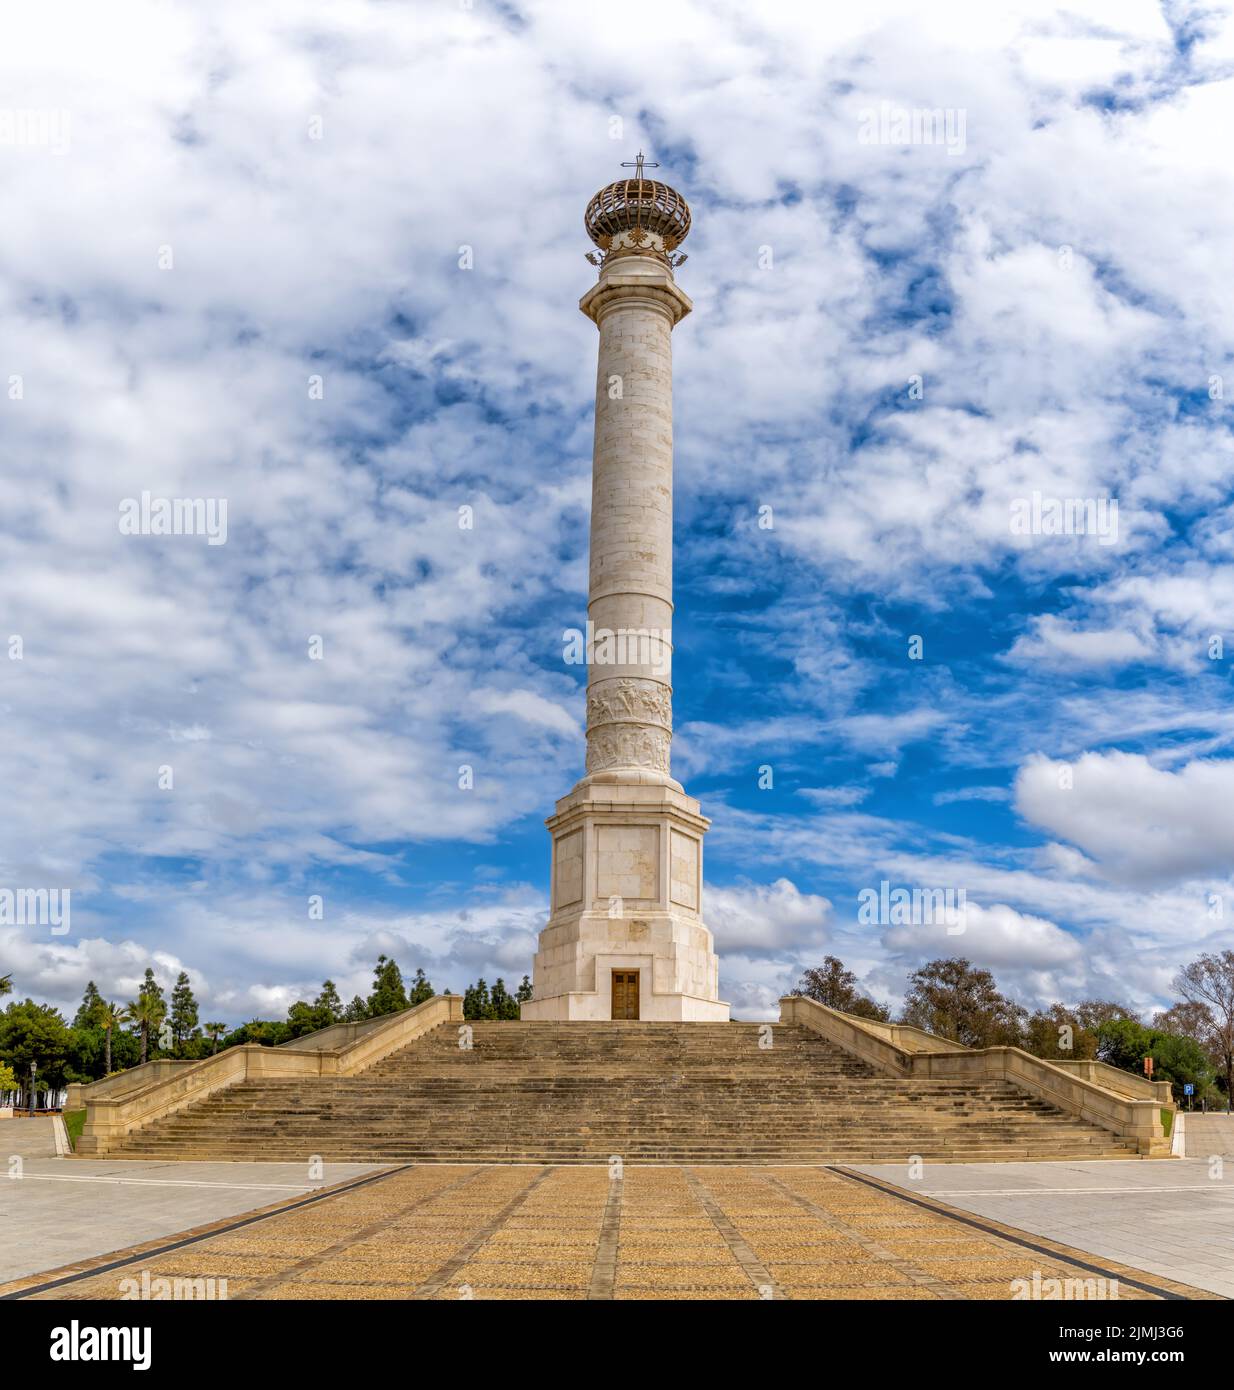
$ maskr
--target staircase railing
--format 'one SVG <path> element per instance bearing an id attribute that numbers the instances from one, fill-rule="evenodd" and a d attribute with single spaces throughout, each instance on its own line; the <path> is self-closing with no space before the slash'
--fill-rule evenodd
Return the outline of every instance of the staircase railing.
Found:
<path id="1" fill-rule="evenodd" d="M 98 1155 L 116 1149 L 128 1135 L 228 1087 L 250 1080 L 276 1079 L 289 1080 L 357 1074 L 440 1025 L 462 1020 L 462 996 L 438 995 L 417 1006 L 375 1021 L 358 1036 L 338 1033 L 355 1025 L 337 1025 L 319 1031 L 344 1045 L 317 1047 L 308 1046 L 312 1033 L 294 1041 L 299 1047 L 266 1047 L 255 1044 L 236 1045 L 202 1061 L 152 1063 L 79 1089 L 77 1109 L 84 1103 L 87 1113 L 76 1153 Z M 132 1077 L 128 1085 L 111 1084 Z"/>
<path id="2" fill-rule="evenodd" d="M 1126 1086 L 1117 1089 L 1105 1075 L 1105 1064 L 1092 1064 L 1092 1071 L 1082 1071 L 1077 1064 L 1057 1065 L 1014 1047 L 970 1048 L 903 1025 L 884 1024 L 836 1011 L 802 995 L 781 998 L 781 1022 L 802 1025 L 824 1036 L 848 1052 L 892 1077 L 1007 1082 L 1062 1110 L 1134 1143 L 1139 1154 L 1146 1157 L 1169 1157 L 1170 1148 L 1161 1119 L 1161 1107 L 1171 1104 L 1160 1095 L 1130 1094 Z M 938 1046 L 921 1046 L 925 1039 Z"/>

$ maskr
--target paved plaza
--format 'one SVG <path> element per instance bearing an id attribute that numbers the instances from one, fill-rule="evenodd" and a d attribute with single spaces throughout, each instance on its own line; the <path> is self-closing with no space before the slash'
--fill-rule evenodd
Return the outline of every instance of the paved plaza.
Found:
<path id="1" fill-rule="evenodd" d="M 1177 1280 L 1234 1298 L 1234 1161 L 1214 1165 L 1204 1157 L 1173 1160 L 1027 1163 L 926 1164 L 921 1178 L 912 1178 L 902 1165 L 864 1165 L 861 1171 L 902 1187 L 909 1194 L 930 1196 L 956 1208 L 1092 1252 L 1093 1258 L 1119 1260 L 1153 1274 Z"/>
<path id="2" fill-rule="evenodd" d="M 0 1183 L 0 1283 L 53 1267 L 93 1257 L 143 1241 L 172 1237 L 188 1228 L 249 1212 L 372 1170 L 371 1164 L 327 1164 L 319 1178 L 310 1179 L 305 1163 L 169 1163 L 48 1158 L 44 1141 L 31 1132 L 44 1121 L 0 1122 L 27 1126 L 26 1130 L 0 1131 L 8 1179 Z M 19 1176 L 10 1161 L 13 1155 L 23 1158 Z"/>
<path id="3" fill-rule="evenodd" d="M 1028 1239 L 994 1220 L 961 1220 L 916 1191 L 911 1198 L 871 1175 L 827 1167 L 645 1166 L 614 1175 L 604 1166 L 406 1165 L 355 1177 L 328 1193 L 288 1195 L 281 1208 L 260 1217 L 226 1217 L 180 1235 L 61 1268 L 49 1271 L 2 1287 L 4 1295 L 40 1299 L 115 1299 L 144 1280 L 217 1281 L 208 1288 L 231 1299 L 505 1299 L 733 1299 L 1007 1300 L 1052 1280 L 1118 1281 L 1117 1297 L 1124 1300 L 1215 1296 L 1109 1258 L 1097 1259 L 1041 1238 Z M 1157 1174 L 1169 1164 L 1094 1165 Z M 103 1221 L 116 1191 L 96 1207 Z M 1032 1164 L 1038 1173 L 1061 1165 Z"/>

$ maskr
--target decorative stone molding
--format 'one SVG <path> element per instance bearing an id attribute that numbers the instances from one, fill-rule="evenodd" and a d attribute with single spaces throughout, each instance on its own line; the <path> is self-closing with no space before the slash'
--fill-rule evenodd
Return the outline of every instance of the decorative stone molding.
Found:
<path id="1" fill-rule="evenodd" d="M 671 729 L 672 721 L 671 688 L 657 680 L 628 677 L 595 680 L 588 690 L 587 705 L 587 726 L 589 731 L 610 723 L 646 723 Z"/>
<path id="2" fill-rule="evenodd" d="M 638 767 L 666 774 L 670 771 L 670 750 L 671 734 L 667 729 L 647 724 L 609 724 L 588 733 L 586 770 L 589 774 L 619 767 Z"/>

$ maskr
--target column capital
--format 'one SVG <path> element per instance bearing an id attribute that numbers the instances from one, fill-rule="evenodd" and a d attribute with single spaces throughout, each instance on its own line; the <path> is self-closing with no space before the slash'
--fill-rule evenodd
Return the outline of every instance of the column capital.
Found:
<path id="1" fill-rule="evenodd" d="M 669 269 L 647 258 L 628 257 L 616 262 L 612 270 L 601 274 L 600 280 L 580 300 L 579 309 L 598 325 L 607 312 L 618 305 L 634 303 L 657 309 L 667 316 L 673 327 L 693 309 L 692 301 L 677 286 Z M 644 262 L 637 269 L 627 268 L 634 259 Z"/>

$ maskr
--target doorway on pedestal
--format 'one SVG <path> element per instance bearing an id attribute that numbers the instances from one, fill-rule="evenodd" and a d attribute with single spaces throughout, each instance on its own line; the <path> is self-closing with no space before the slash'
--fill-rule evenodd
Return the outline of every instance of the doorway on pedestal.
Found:
<path id="1" fill-rule="evenodd" d="M 639 1009 L 639 984 L 640 972 L 636 970 L 612 970 L 611 975 L 611 1016 L 613 1020 L 638 1020 L 640 1016 Z"/>

